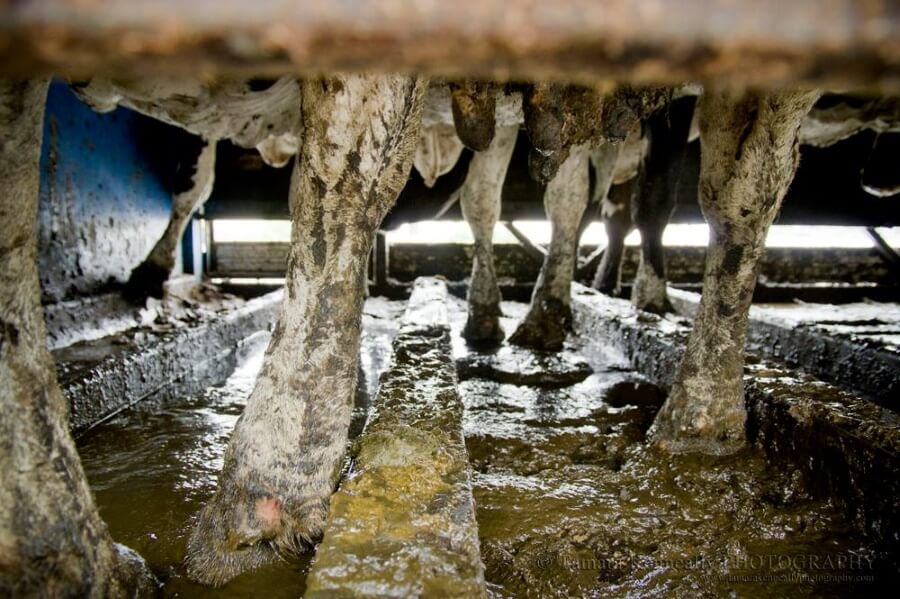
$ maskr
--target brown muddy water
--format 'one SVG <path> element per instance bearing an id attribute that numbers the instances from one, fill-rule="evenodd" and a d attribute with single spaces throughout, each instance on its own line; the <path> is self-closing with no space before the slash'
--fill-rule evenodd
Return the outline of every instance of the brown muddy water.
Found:
<path id="1" fill-rule="evenodd" d="M 212 387 L 198 395 L 158 405 L 140 405 L 99 426 L 78 441 L 78 449 L 100 511 L 114 539 L 138 551 L 163 583 L 163 594 L 167 597 L 241 597 L 294 598 L 302 596 L 311 555 L 294 563 L 282 563 L 244 574 L 220 589 L 194 584 L 186 578 L 182 564 L 187 541 L 197 513 L 214 492 L 227 441 L 253 387 L 268 340 L 268 334 L 257 334 L 242 347 L 237 368 L 222 386 Z M 362 427 L 370 396 L 374 396 L 378 376 L 390 360 L 390 346 L 405 304 L 373 298 L 367 301 L 364 314 L 361 356 L 360 388 L 354 413 L 353 429 L 357 433 Z"/>
<path id="2" fill-rule="evenodd" d="M 563 362 L 505 346 L 498 352 L 476 355 L 458 336 L 465 319 L 465 303 L 453 299 L 454 351 L 458 360 L 468 360 L 459 388 L 466 407 L 464 428 L 473 471 L 482 554 L 491 597 L 773 597 L 877 597 L 897 582 L 896 557 L 875 551 L 827 503 L 807 497 L 793 472 L 772 470 L 756 450 L 725 458 L 671 458 L 646 449 L 642 441 L 665 394 L 631 370 L 615 350 L 584 349 L 575 338 L 567 347 Z M 300 597 L 303 592 L 310 558 L 247 573 L 219 590 L 188 582 L 181 564 L 194 516 L 214 490 L 227 439 L 251 391 L 268 337 L 261 334 L 243 349 L 238 367 L 225 383 L 193 397 L 132 410 L 100 426 L 79 441 L 79 450 L 100 510 L 114 538 L 140 552 L 163 583 L 165 597 Z M 354 433 L 360 430 L 380 372 L 386 367 L 404 303 L 374 298 L 367 301 L 360 369 L 363 379 L 354 416 Z M 506 332 L 510 334 L 527 306 L 504 302 Z M 554 376 L 540 375 L 549 366 Z"/>
<path id="3" fill-rule="evenodd" d="M 510 348 L 500 349 L 498 363 L 502 376 L 461 381 L 461 392 L 466 409 L 464 428 L 472 468 L 483 559 L 491 597 L 851 597 L 884 595 L 897 580 L 896 557 L 871 548 L 826 501 L 812 500 L 801 488 L 795 473 L 770 469 L 760 453 L 751 449 L 731 457 L 672 458 L 645 448 L 645 434 L 666 395 L 627 367 L 623 357 L 611 348 L 603 353 L 581 347 L 576 338 L 565 348 L 575 362 L 584 357 L 595 373 L 568 387 L 515 385 L 504 364 L 509 362 Z M 465 319 L 465 305 L 457 302 L 453 315 L 456 358 L 472 359 L 459 334 Z M 504 329 L 510 335 L 526 306 L 504 302 Z"/>

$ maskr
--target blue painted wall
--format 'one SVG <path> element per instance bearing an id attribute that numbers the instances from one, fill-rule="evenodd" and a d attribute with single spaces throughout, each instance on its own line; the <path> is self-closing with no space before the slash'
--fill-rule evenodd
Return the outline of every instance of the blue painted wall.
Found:
<path id="1" fill-rule="evenodd" d="M 48 94 L 41 162 L 41 179 L 39 213 L 39 266 L 45 303 L 75 296 L 102 292 L 126 280 L 132 269 L 143 260 L 167 224 L 171 203 L 171 186 L 178 163 L 179 148 L 193 136 L 126 109 L 98 115 L 81 102 L 63 82 L 53 82 Z"/>

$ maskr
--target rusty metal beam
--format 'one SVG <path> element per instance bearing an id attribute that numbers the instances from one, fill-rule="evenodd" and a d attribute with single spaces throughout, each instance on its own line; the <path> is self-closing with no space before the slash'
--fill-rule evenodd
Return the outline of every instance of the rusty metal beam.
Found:
<path id="1" fill-rule="evenodd" d="M 614 79 L 647 82 L 686 80 L 715 81 L 744 85 L 808 84 L 900 89 L 900 4 L 895 0 L 414 0 L 0 0 L 0 75 L 9 76 L 51 72 L 75 78 L 96 74 L 132 76 L 136 73 L 267 74 L 371 69 L 412 71 L 441 76 L 469 75 L 496 78 L 549 78 L 588 81 Z"/>

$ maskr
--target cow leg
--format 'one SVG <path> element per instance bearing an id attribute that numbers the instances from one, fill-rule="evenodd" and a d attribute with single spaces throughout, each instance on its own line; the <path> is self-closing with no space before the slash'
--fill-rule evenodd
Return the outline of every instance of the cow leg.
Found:
<path id="1" fill-rule="evenodd" d="M 474 239 L 474 256 L 468 294 L 468 315 L 462 336 L 469 342 L 495 344 L 503 340 L 504 334 L 499 322 L 501 297 L 495 272 L 492 239 L 495 225 L 500 215 L 502 188 L 518 132 L 518 127 L 504 127 L 498 129 L 490 146 L 486 151 L 476 153 L 471 161 L 468 174 L 460 193 L 460 201 L 462 212 L 472 231 Z"/>
<path id="2" fill-rule="evenodd" d="M 637 308 L 659 314 L 673 311 L 667 294 L 664 250 L 662 236 L 676 206 L 678 186 L 687 150 L 687 142 L 695 100 L 692 96 L 675 100 L 666 111 L 660 111 L 650 117 L 646 124 L 649 150 L 639 175 L 639 187 L 632 203 L 632 219 L 641 233 L 641 256 L 632 294 L 632 302 Z"/>
<path id="3" fill-rule="evenodd" d="M 622 147 L 621 143 L 614 143 L 603 142 L 591 151 L 590 160 L 595 172 L 595 184 L 591 204 L 599 207 L 607 232 L 607 236 L 610 241 L 604 251 L 601 261 L 601 269 L 605 263 L 606 268 L 610 268 L 610 251 L 617 252 L 620 262 L 622 247 L 614 248 L 610 247 L 613 238 L 609 235 L 610 229 L 609 221 L 616 216 L 616 205 L 609 196 L 612 186 L 617 161 Z M 616 283 L 618 283 L 618 262 L 615 262 L 615 273 Z M 627 229 L 622 237 L 622 244 L 627 233 Z M 630 227 L 630 217 L 629 215 L 627 226 Z"/>
<path id="4" fill-rule="evenodd" d="M 621 144 L 601 141 L 589 152 L 589 159 L 594 175 L 594 185 L 589 187 L 589 207 L 584 213 L 579 226 L 577 239 L 579 247 L 584 232 L 596 218 L 597 214 L 602 208 L 602 203 L 609 193 L 614 177 L 616 163 L 621 150 Z"/>
<path id="5" fill-rule="evenodd" d="M 528 313 L 510 339 L 511 343 L 522 346 L 550 350 L 561 350 L 567 332 L 571 327 L 571 287 L 577 251 L 578 226 L 588 202 L 588 155 L 584 145 L 571 148 L 569 155 L 547 187 L 544 199 L 545 209 L 552 225 L 552 235 L 550 245 L 533 293 Z"/>
<path id="6" fill-rule="evenodd" d="M 39 166 L 47 81 L 15 82 L 0 79 L 0 260 L 0 465 L 0 596 L 93 597 L 147 595 L 156 588 L 154 579 L 137 553 L 113 543 L 96 509 L 68 428 L 68 406 L 57 383 L 55 367 L 47 345 L 37 265 L 37 216 L 40 173 Z"/>
<path id="7" fill-rule="evenodd" d="M 707 255 L 702 299 L 680 368 L 670 394 L 655 422 L 652 437 L 657 445 L 671 451 L 696 451 L 719 453 L 734 451 L 744 443 L 746 414 L 743 399 L 744 346 L 750 305 L 767 233 L 793 177 L 798 161 L 798 130 L 802 119 L 817 97 L 817 92 L 786 92 L 766 95 L 744 95 L 710 94 L 701 99 L 699 107 L 702 150 L 699 197 L 702 211 L 710 227 L 710 240 Z"/>
<path id="8" fill-rule="evenodd" d="M 365 75 L 303 82 L 304 144 L 294 169 L 291 188 L 292 236 L 284 302 L 259 377 L 228 445 L 216 493 L 202 511 L 188 545 L 187 568 L 192 579 L 218 586 L 245 570 L 267 563 L 280 555 L 293 555 L 308 549 L 322 534 L 330 498 L 340 475 L 351 420 L 359 354 L 360 327 L 368 257 L 377 229 L 408 177 L 419 127 L 425 88 L 424 81 L 404 76 Z"/>
<path id="9" fill-rule="evenodd" d="M 198 150 L 198 154 L 190 171 L 178 181 L 172 203 L 172 212 L 166 229 L 145 260 L 133 270 L 125 289 L 125 297 L 135 302 L 142 302 L 149 296 L 161 298 L 163 294 L 163 287 L 175 266 L 180 242 L 186 228 L 194 214 L 208 199 L 213 189 L 215 166 L 216 141 L 207 141 Z"/>
<path id="10" fill-rule="evenodd" d="M 624 253 L 625 239 L 633 227 L 631 216 L 631 202 L 636 189 L 637 176 L 621 184 L 613 187 L 601 203 L 601 212 L 607 236 L 607 245 L 597 269 L 593 283 L 593 287 L 605 294 L 617 297 L 621 295 L 621 266 Z"/>

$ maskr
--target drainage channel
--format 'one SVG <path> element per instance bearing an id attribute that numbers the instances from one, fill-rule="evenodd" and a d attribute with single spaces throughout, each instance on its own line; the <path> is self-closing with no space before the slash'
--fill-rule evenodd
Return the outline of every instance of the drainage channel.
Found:
<path id="1" fill-rule="evenodd" d="M 334 499 L 325 537 L 316 557 L 246 573 L 219 591 L 193 585 L 182 575 L 181 562 L 193 515 L 213 492 L 227 438 L 253 386 L 266 340 L 245 344 L 238 367 L 224 386 L 142 410 L 139 405 L 94 429 L 79 443 L 82 458 L 101 511 L 115 538 L 141 552 L 164 583 L 166 596 L 279 597 L 386 594 L 511 597 L 628 596 L 665 595 L 688 596 L 850 596 L 882 590 L 897 579 L 891 556 L 863 535 L 829 497 L 811 496 L 796 469 L 772 466 L 758 445 L 728 457 L 671 457 L 645 447 L 644 438 L 666 393 L 634 369 L 618 338 L 598 339 L 614 329 L 585 330 L 572 336 L 562 354 L 535 353 L 505 345 L 492 352 L 471 351 L 460 337 L 467 306 L 443 293 L 441 302 L 422 302 L 423 312 L 411 301 L 403 333 L 396 337 L 405 303 L 374 298 L 367 301 L 363 335 L 361 392 L 354 418 L 354 462 Z M 504 327 L 510 332 L 526 310 L 524 303 L 504 303 Z M 416 285 L 423 290 L 436 289 L 433 279 Z M 414 327 L 438 319 L 448 325 Z M 382 371 L 381 388 L 369 411 Z M 441 303 L 445 314 L 427 307 Z"/>
<path id="2" fill-rule="evenodd" d="M 645 447 L 645 435 L 666 393 L 634 370 L 613 343 L 571 336 L 564 360 L 536 354 L 527 357 L 508 348 L 474 358 L 459 336 L 465 320 L 465 305 L 458 301 L 451 312 L 457 358 L 473 376 L 459 385 L 465 408 L 464 429 L 471 462 L 481 546 L 489 593 L 492 597 L 775 596 L 853 596 L 886 588 L 896 576 L 889 556 L 863 537 L 827 498 L 815 499 L 805 491 L 795 470 L 770 467 L 762 451 L 753 447 L 731 457 L 671 457 Z M 535 363 L 545 368 L 579 370 L 582 360 L 590 364 L 593 374 L 566 386 L 533 378 Z M 527 308 L 524 304 L 504 303 L 504 327 L 509 333 Z M 473 361 L 481 363 L 478 369 L 468 367 Z"/>
<path id="3" fill-rule="evenodd" d="M 196 513 L 213 493 L 229 436 L 253 387 L 268 340 L 268 334 L 256 334 L 242 345 L 235 370 L 223 385 L 210 387 L 196 394 L 145 404 L 138 404 L 92 429 L 79 440 L 78 449 L 101 514 L 115 539 L 138 551 L 163 583 L 163 595 L 170 597 L 299 597 L 305 589 L 310 557 L 294 563 L 283 563 L 246 573 L 219 590 L 197 585 L 186 579 L 182 565 L 186 544 Z M 390 357 L 391 343 L 405 303 L 373 298 L 367 301 L 363 320 L 360 389 L 354 414 L 354 428 L 361 428 L 369 397 Z"/>

